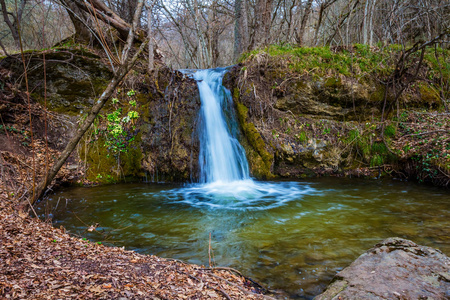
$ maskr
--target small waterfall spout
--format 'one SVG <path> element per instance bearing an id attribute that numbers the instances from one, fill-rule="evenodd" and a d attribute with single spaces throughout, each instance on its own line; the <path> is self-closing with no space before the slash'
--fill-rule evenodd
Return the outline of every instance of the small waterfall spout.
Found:
<path id="1" fill-rule="evenodd" d="M 200 173 L 200 183 L 194 183 L 184 187 L 166 191 L 161 193 L 170 201 L 181 202 L 188 204 L 194 207 L 207 207 L 211 209 L 242 210 L 267 210 L 281 206 L 290 201 L 299 199 L 304 195 L 315 191 L 307 185 L 301 185 L 296 182 L 260 182 L 252 180 L 249 174 L 249 168 L 244 149 L 238 141 L 237 136 L 239 131 L 235 116 L 233 103 L 230 92 L 222 85 L 222 78 L 227 71 L 226 67 L 217 69 L 197 70 L 179 70 L 197 80 L 201 103 L 199 133 L 200 141 L 200 152 L 199 157 Z"/>
<path id="2" fill-rule="evenodd" d="M 242 180 L 249 179 L 249 170 L 244 149 L 239 143 L 236 137 L 237 133 L 237 125 L 230 93 L 226 88 L 222 86 L 222 79 L 227 70 L 223 68 L 215 69 L 199 70 L 195 72 L 193 76 L 197 80 L 201 101 L 201 113 L 200 152 L 199 161 L 200 159 L 201 182 L 206 183 L 220 182 L 224 183 Z"/>

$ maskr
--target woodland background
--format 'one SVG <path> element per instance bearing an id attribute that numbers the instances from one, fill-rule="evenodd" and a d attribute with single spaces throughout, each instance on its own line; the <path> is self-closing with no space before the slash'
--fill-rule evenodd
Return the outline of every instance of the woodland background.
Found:
<path id="1" fill-rule="evenodd" d="M 358 43 L 381 47 L 390 44 L 399 44 L 405 47 L 421 41 L 429 41 L 447 29 L 450 24 L 450 4 L 445 0 L 262 0 L 176 0 L 172 1 L 150 0 L 145 3 L 145 9 L 139 20 L 139 26 L 151 39 L 151 44 L 158 47 L 158 52 L 168 66 L 175 68 L 207 68 L 229 65 L 235 62 L 243 52 L 264 47 L 271 44 L 302 46 L 340 46 Z M 119 38 L 125 39 L 128 28 L 124 24 L 131 24 L 133 16 L 138 4 L 138 0 L 58 0 L 0 0 L 1 9 L 0 36 L 0 48 L 4 55 L 19 51 L 21 39 L 23 49 L 46 49 L 72 36 L 79 40 L 93 44 L 101 40 L 104 47 L 108 47 L 108 40 L 115 41 Z M 118 51 L 114 49 L 106 49 L 110 52 Z M 111 31 L 111 26 L 117 29 Z"/>

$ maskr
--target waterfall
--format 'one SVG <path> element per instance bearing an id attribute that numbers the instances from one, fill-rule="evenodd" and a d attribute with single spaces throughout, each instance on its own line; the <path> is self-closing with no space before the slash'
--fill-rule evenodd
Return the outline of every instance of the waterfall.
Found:
<path id="1" fill-rule="evenodd" d="M 194 73 L 194 78 L 197 82 L 201 100 L 201 107 L 200 116 L 201 120 L 200 137 L 200 149 L 199 162 L 201 174 L 200 179 L 201 183 L 207 183 L 220 182 L 224 183 L 249 179 L 249 169 L 244 150 L 237 139 L 237 124 L 230 92 L 222 85 L 222 79 L 227 70 L 223 68 L 215 69 L 199 70 Z"/>
<path id="2" fill-rule="evenodd" d="M 315 191 L 307 185 L 301 185 L 296 182 L 264 182 L 252 180 L 249 174 L 249 168 L 244 149 L 238 141 L 239 127 L 237 122 L 231 94 L 222 84 L 223 75 L 227 72 L 225 68 L 202 70 L 179 70 L 183 73 L 194 78 L 197 82 L 201 101 L 199 134 L 200 144 L 199 162 L 200 170 L 200 183 L 194 183 L 186 185 L 181 188 L 176 188 L 155 194 L 165 196 L 168 201 L 174 201 L 178 203 L 185 203 L 194 207 L 207 207 L 213 209 L 238 210 L 267 210 L 281 206 L 288 202 L 300 199 L 303 195 Z"/>

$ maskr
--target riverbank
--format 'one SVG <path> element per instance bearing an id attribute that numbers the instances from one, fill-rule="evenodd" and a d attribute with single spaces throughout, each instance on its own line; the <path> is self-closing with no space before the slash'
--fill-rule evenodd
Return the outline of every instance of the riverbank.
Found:
<path id="1" fill-rule="evenodd" d="M 69 235 L 63 228 L 53 228 L 50 224 L 31 217 L 13 208 L 13 204 L 1 195 L 0 200 L 0 295 L 1 299 L 80 299 L 209 299 L 271 299 L 261 294 L 262 290 L 249 280 L 235 271 L 219 268 L 213 269 L 149 255 L 143 255 L 116 247 L 108 247 Z"/>
<path id="2" fill-rule="evenodd" d="M 25 203 L 39 179 L 70 138 L 79 121 L 109 77 L 107 68 L 103 62 L 103 74 L 97 74 L 100 57 L 85 52 L 67 49 L 54 52 L 55 58 L 75 57 L 73 63 L 63 70 L 56 68 L 49 79 L 52 95 L 48 95 L 51 111 L 45 114 L 45 100 L 41 93 L 42 83 L 39 53 L 31 61 L 36 63 L 30 103 L 19 82 L 23 72 L 10 66 L 0 69 L 2 130 L 0 136 L 1 188 L 1 243 L 1 296 L 16 298 L 74 297 L 96 298 L 145 298 L 149 296 L 166 299 L 219 297 L 238 299 L 263 296 L 253 295 L 244 278 L 228 271 L 207 268 L 135 253 L 118 248 L 110 248 L 68 235 L 63 231 L 20 212 L 18 205 Z M 252 168 L 252 175 L 259 178 L 304 178 L 318 176 L 346 176 L 377 177 L 390 174 L 398 178 L 426 182 L 448 187 L 450 164 L 449 142 L 450 118 L 443 108 L 435 90 L 430 91 L 428 85 L 418 85 L 398 101 L 383 97 L 380 89 L 367 92 L 367 87 L 377 74 L 358 80 L 341 70 L 327 74 L 314 74 L 315 65 L 304 75 L 304 65 L 294 70 L 288 63 L 291 58 L 280 60 L 280 56 L 256 53 L 231 73 L 231 88 L 243 137 L 242 141 Z M 117 92 L 114 99 L 84 138 L 52 184 L 85 184 L 122 182 L 129 176 L 141 179 L 148 174 L 167 181 L 184 181 L 198 178 L 198 137 L 196 131 L 199 102 L 195 82 L 183 77 L 180 73 L 164 68 L 154 77 L 136 71 Z M 88 91 L 92 82 L 96 83 L 93 92 Z M 283 61 L 287 63 L 279 67 L 273 63 Z M 428 95 L 426 104 L 418 101 Z M 83 74 L 76 73 L 78 68 L 83 68 Z M 302 106 L 308 98 L 310 106 Z M 386 105 L 386 116 L 382 111 Z"/>
<path id="3" fill-rule="evenodd" d="M 427 49 L 423 62 L 414 56 L 407 61 L 409 68 L 400 71 L 397 67 L 402 61 L 402 49 L 398 44 L 380 48 L 357 45 L 345 47 L 296 47 L 274 45 L 245 55 L 239 65 L 234 67 L 224 78 L 224 85 L 231 90 L 242 130 L 241 142 L 246 150 L 252 174 L 259 178 L 304 178 L 322 176 L 345 176 L 370 178 L 383 176 L 447 187 L 450 183 L 450 118 L 448 103 L 448 81 L 450 77 L 448 70 L 448 50 Z M 416 70 L 415 76 L 411 70 Z"/>
<path id="4" fill-rule="evenodd" d="M 269 298 L 260 294 L 260 288 L 236 271 L 218 268 L 213 269 L 149 255 L 143 255 L 115 247 L 107 247 L 66 233 L 64 228 L 53 228 L 51 224 L 32 217 L 21 209 L 31 195 L 34 186 L 41 180 L 52 161 L 58 155 L 72 135 L 77 124 L 79 115 L 58 113 L 57 109 L 46 113 L 43 104 L 33 98 L 28 102 L 26 93 L 18 89 L 12 69 L 0 68 L 0 111 L 1 115 L 0 132 L 0 246 L 0 299 L 70 299 L 74 298 L 93 299 L 235 299 L 258 299 Z M 49 187 L 49 192 L 61 185 L 80 184 L 93 184 L 84 176 L 88 165 L 80 159 L 79 147 L 76 154 L 72 155 Z M 90 95 L 76 94 L 70 98 L 70 103 Z M 80 111 L 86 107 L 78 103 L 75 110 Z M 67 71 L 64 75 L 70 76 L 77 73 Z M 87 103 L 93 99 L 88 97 Z M 85 84 L 90 85 L 89 79 Z M 60 106 L 66 107 L 67 103 Z"/>

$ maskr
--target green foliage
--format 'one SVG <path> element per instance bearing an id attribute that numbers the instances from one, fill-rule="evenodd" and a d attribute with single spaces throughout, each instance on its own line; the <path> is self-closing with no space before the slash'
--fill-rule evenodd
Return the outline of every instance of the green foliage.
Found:
<path id="1" fill-rule="evenodd" d="M 394 70 L 398 55 L 405 49 L 400 45 L 390 45 L 386 47 L 373 48 L 367 45 L 358 44 L 348 47 L 343 47 L 339 49 L 332 49 L 329 47 L 296 47 L 290 44 L 284 44 L 280 45 L 271 45 L 263 49 L 255 50 L 243 54 L 239 61 L 242 62 L 252 58 L 262 53 L 266 53 L 273 57 L 279 57 L 288 62 L 291 70 L 296 72 L 322 76 L 328 74 L 331 70 L 336 74 L 358 78 L 366 78 L 370 79 L 373 76 L 389 76 Z M 437 49 L 438 57 L 437 59 L 433 48 L 428 48 L 426 52 L 424 62 L 430 67 L 428 74 L 431 78 L 440 78 L 442 72 L 444 79 L 448 81 L 450 77 L 450 69 L 445 61 L 445 57 L 450 57 L 450 50 Z"/>
<path id="2" fill-rule="evenodd" d="M 384 136 L 388 138 L 389 138 L 393 137 L 396 133 L 396 129 L 397 130 L 395 126 L 391 125 L 387 125 L 384 130 Z"/>
<path id="3" fill-rule="evenodd" d="M 346 137 L 343 138 L 343 142 L 347 144 L 352 144 L 353 142 L 356 146 L 356 149 L 359 154 L 363 157 L 367 156 L 370 152 L 370 148 L 367 139 L 367 137 L 361 136 L 359 131 L 358 129 L 354 129 L 350 131 L 349 131 Z"/>
<path id="4" fill-rule="evenodd" d="M 383 142 L 374 142 L 372 145 L 371 149 L 372 153 L 381 154 L 387 154 L 388 152 L 388 150 L 386 146 Z"/>
<path id="5" fill-rule="evenodd" d="M 298 134 L 296 134 L 294 135 L 297 140 L 301 143 L 306 143 L 308 139 L 307 135 L 305 131 L 302 131 Z"/>
<path id="6" fill-rule="evenodd" d="M 120 152 L 127 152 L 127 145 L 134 140 L 134 138 L 135 122 L 139 117 L 138 111 L 130 110 L 123 116 L 125 110 L 129 108 L 125 106 L 123 107 L 119 107 L 114 111 L 106 115 L 107 125 L 106 123 L 105 141 L 105 145 L 110 153 L 117 157 Z M 135 90 L 131 90 L 126 93 L 127 97 L 132 97 L 136 95 Z M 137 104 L 136 100 L 132 99 L 128 103 L 131 107 L 135 108 Z M 113 98 L 112 102 L 116 107 L 119 102 L 118 98 Z"/>
<path id="7" fill-rule="evenodd" d="M 138 112 L 134 111 L 130 111 L 128 112 L 128 116 L 131 120 L 135 120 L 135 119 L 139 118 L 139 116 Z"/>
<path id="8" fill-rule="evenodd" d="M 346 139 L 345 140 L 345 141 L 347 144 L 352 142 L 358 139 L 360 135 L 358 130 L 356 129 L 352 129 L 354 130 L 349 131 Z"/>
<path id="9" fill-rule="evenodd" d="M 22 140 L 22 142 L 21 142 L 23 146 L 29 146 L 30 138 L 28 135 L 27 131 L 23 130 L 19 130 L 12 126 L 7 126 L 9 125 L 3 126 L 5 125 L 0 125 L 0 134 L 4 134 L 6 132 L 4 131 L 9 132 L 13 134 L 17 134 Z"/>
<path id="10" fill-rule="evenodd" d="M 373 155 L 370 162 L 370 166 L 373 167 L 379 166 L 383 165 L 384 161 L 384 160 L 383 156 L 379 155 L 380 154 L 377 154 Z"/>

